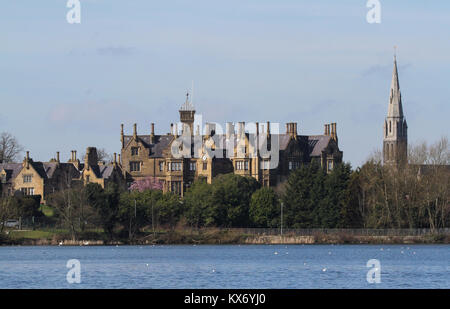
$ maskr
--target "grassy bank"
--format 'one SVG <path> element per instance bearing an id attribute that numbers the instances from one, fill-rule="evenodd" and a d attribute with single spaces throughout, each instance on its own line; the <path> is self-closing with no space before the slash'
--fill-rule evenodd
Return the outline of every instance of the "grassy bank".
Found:
<path id="1" fill-rule="evenodd" d="M 344 233 L 315 233 L 311 235 L 303 236 L 293 235 L 253 235 L 234 230 L 211 229 L 199 230 L 182 229 L 172 230 L 159 230 L 154 233 L 150 232 L 143 232 L 131 239 L 119 235 L 110 240 L 102 230 L 95 230 L 87 231 L 78 234 L 76 240 L 72 240 L 71 235 L 65 230 L 54 230 L 49 230 L 9 231 L 9 233 L 0 235 L 0 245 L 96 245 L 137 244 L 143 245 L 160 244 L 450 244 L 450 235 L 440 234 L 390 236 L 370 235 L 355 235 Z"/>

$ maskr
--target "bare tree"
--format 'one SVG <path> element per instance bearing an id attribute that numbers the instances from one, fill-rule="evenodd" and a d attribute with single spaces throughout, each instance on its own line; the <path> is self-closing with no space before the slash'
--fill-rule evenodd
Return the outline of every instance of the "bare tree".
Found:
<path id="1" fill-rule="evenodd" d="M 105 150 L 107 149 L 101 148 L 97 150 L 97 153 L 98 161 L 105 161 L 107 163 L 112 162 L 114 157 Z"/>
<path id="2" fill-rule="evenodd" d="M 7 132 L 4 132 L 0 134 L 0 163 L 8 163 L 17 160 L 20 154 L 23 150 L 23 147 L 19 144 L 17 140 L 14 136 Z"/>

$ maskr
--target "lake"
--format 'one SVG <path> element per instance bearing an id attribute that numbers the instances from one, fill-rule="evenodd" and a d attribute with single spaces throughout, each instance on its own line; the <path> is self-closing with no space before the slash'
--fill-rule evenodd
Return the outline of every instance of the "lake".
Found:
<path id="1" fill-rule="evenodd" d="M 358 288 L 450 288 L 450 245 L 196 245 L 157 245 L 153 246 L 90 246 L 70 247 L 30 246 L 0 247 L 0 288 L 196 288 L 226 288 L 235 289 L 258 288 Z M 69 259 L 77 259 L 80 263 L 80 275 L 81 283 L 68 283 L 66 276 L 70 269 L 66 265 Z M 372 258 L 380 261 L 380 283 L 367 283 L 367 273 L 374 267 L 367 267 L 367 262 Z"/>

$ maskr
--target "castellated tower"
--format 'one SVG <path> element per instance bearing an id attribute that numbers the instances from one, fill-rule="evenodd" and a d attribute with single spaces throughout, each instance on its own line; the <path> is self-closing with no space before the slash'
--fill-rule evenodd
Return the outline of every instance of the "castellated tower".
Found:
<path id="1" fill-rule="evenodd" d="M 389 98 L 388 112 L 383 127 L 383 160 L 385 164 L 398 164 L 407 160 L 407 124 L 403 112 L 401 95 L 398 76 L 396 56 L 394 56 L 394 65 Z"/>
<path id="2" fill-rule="evenodd" d="M 193 135 L 194 131 L 193 125 L 194 121 L 195 110 L 193 104 L 189 100 L 189 93 L 187 93 L 186 96 L 186 100 L 179 111 L 180 115 L 180 122 L 181 120 L 183 126 L 182 129 L 183 134 L 187 134 L 186 133 L 188 129 L 191 135 Z"/>

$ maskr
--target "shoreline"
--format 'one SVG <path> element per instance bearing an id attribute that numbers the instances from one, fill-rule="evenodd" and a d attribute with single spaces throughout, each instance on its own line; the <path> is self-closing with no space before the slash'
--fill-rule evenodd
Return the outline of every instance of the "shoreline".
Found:
<path id="1" fill-rule="evenodd" d="M 232 244 L 241 245 L 316 245 L 332 244 L 334 245 L 351 244 L 379 245 L 396 244 L 403 244 L 407 245 L 418 244 L 450 244 L 450 235 L 446 234 L 430 234 L 417 236 L 413 235 L 405 236 L 388 236 L 370 235 L 358 236 L 346 234 L 329 234 L 319 233 L 312 235 L 305 236 L 291 235 L 254 235 L 232 232 L 218 232 L 199 234 L 184 234 L 176 231 L 172 231 L 155 237 L 149 235 L 135 239 L 131 241 L 127 239 L 115 239 L 111 240 L 99 239 L 86 239 L 74 240 L 61 237 L 43 238 L 0 238 L 0 246 L 104 246 L 127 245 L 228 245 Z"/>

